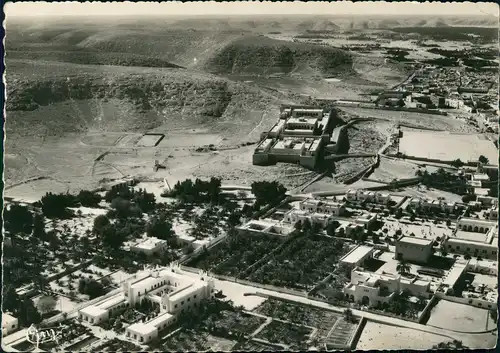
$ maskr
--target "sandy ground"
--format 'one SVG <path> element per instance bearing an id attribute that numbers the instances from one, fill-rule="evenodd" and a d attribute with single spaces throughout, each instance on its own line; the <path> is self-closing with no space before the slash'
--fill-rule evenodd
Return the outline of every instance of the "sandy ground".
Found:
<path id="1" fill-rule="evenodd" d="M 24 156 L 23 163 L 6 163 L 6 196 L 32 201 L 38 200 L 47 192 L 77 192 L 82 189 L 95 189 L 104 179 L 115 179 L 127 176 L 133 176 L 143 180 L 155 180 L 155 185 L 143 185 L 157 194 L 161 193 L 165 176 L 172 187 L 177 181 L 198 177 L 202 178 L 219 177 L 226 184 L 248 185 L 257 180 L 278 180 L 291 190 L 313 178 L 315 174 L 295 165 L 279 164 L 275 166 L 263 167 L 252 165 L 253 145 L 242 147 L 221 147 L 221 151 L 196 152 L 195 149 L 211 143 L 216 144 L 221 142 L 221 137 L 213 134 L 187 131 L 183 134 L 178 131 L 165 137 L 157 147 L 136 147 L 133 143 L 138 134 L 101 133 L 97 138 L 95 134 L 82 136 L 69 136 L 59 139 L 34 140 L 21 146 L 13 143 L 7 147 L 10 155 Z M 166 168 L 153 172 L 154 160 L 159 160 Z M 48 179 L 30 180 L 38 177 L 45 177 Z M 95 161 L 99 156 L 103 157 L 99 161 Z M 20 185 L 15 184 L 25 181 Z"/>
<path id="2" fill-rule="evenodd" d="M 465 332 L 480 332 L 492 329 L 496 326 L 493 321 L 489 318 L 489 314 L 488 310 L 454 302 L 442 300 L 432 309 L 430 318 L 426 325 L 430 325 L 446 329 Z"/>
<path id="3" fill-rule="evenodd" d="M 342 107 L 340 110 L 363 117 L 370 117 L 396 123 L 398 122 L 411 124 L 420 126 L 442 130 L 469 133 L 474 132 L 473 128 L 465 124 L 464 121 L 450 116 L 445 116 L 401 111 L 379 110 L 363 108 L 352 108 Z"/>
<path id="4" fill-rule="evenodd" d="M 413 187 L 409 187 L 404 189 L 404 191 L 391 191 L 391 193 L 399 195 L 407 195 L 413 197 L 420 197 L 438 200 L 439 197 L 444 197 L 446 201 L 453 202 L 462 202 L 461 196 L 448 192 L 440 190 L 430 188 L 429 190 L 422 186 L 415 186 Z"/>
<path id="5" fill-rule="evenodd" d="M 385 158 L 381 158 L 379 167 L 368 177 L 372 179 L 384 182 L 390 182 L 395 179 L 402 179 L 411 178 L 415 177 L 415 172 L 419 169 L 417 165 L 400 160 L 396 160 Z"/>
<path id="6" fill-rule="evenodd" d="M 463 161 L 473 161 L 478 159 L 480 155 L 484 155 L 493 163 L 497 163 L 498 157 L 498 151 L 493 143 L 482 135 L 464 134 L 450 134 L 445 132 L 415 131 L 404 131 L 403 136 L 400 140 L 399 145 L 399 151 L 409 156 L 419 157 L 432 159 L 449 160 L 461 159 Z"/>
<path id="7" fill-rule="evenodd" d="M 408 224 L 396 221 L 397 220 L 385 220 L 383 228 L 387 228 L 389 230 L 389 234 L 393 234 L 396 230 L 401 229 L 403 234 L 408 235 L 412 233 L 417 237 L 425 237 L 428 239 L 434 239 L 439 236 L 442 240 L 445 235 L 452 235 L 453 229 L 449 228 L 443 223 L 436 225 L 430 222 L 417 221 L 421 224 Z M 411 223 L 407 219 L 406 222 Z"/>
<path id="8" fill-rule="evenodd" d="M 356 350 L 377 350 L 388 349 L 388 350 L 403 349 L 431 349 L 433 345 L 450 340 L 445 337 L 424 332 L 419 331 L 412 329 L 393 326 L 368 321 L 356 346 Z"/>

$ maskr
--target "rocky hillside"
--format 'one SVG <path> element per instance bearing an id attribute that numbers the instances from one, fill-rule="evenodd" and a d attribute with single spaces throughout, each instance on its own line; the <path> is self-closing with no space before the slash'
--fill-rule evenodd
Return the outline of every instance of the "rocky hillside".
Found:
<path id="1" fill-rule="evenodd" d="M 350 54 L 338 49 L 325 46 L 276 40 L 261 36 L 256 37 L 247 37 L 236 40 L 216 51 L 213 56 L 206 61 L 205 68 L 209 72 L 221 74 L 235 74 L 252 75 L 285 74 L 305 72 L 314 73 L 321 76 L 325 76 L 343 73 L 351 69 L 352 61 Z"/>
<path id="2" fill-rule="evenodd" d="M 109 67 L 97 67 L 73 65 L 59 65 L 59 69 L 52 63 L 11 63 L 11 67 L 17 65 L 20 69 L 13 72 L 26 72 L 29 66 L 35 71 L 39 65 L 52 65 L 52 69 L 46 68 L 48 73 L 59 70 L 59 75 L 7 75 L 7 122 L 6 127 L 9 132 L 31 134 L 35 133 L 56 135 L 67 132 L 78 132 L 96 129 L 107 131 L 144 131 L 162 127 L 169 129 L 205 124 L 214 126 L 225 120 L 232 120 L 236 124 L 240 118 L 244 121 L 246 112 L 253 110 L 264 110 L 275 98 L 254 87 L 209 75 L 173 69 L 147 69 L 139 72 L 131 68 Z"/>

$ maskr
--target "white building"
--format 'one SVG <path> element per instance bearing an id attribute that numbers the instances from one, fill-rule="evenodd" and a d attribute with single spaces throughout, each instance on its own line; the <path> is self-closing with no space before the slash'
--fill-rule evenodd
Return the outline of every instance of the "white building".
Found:
<path id="1" fill-rule="evenodd" d="M 421 263 L 426 263 L 432 255 L 433 241 L 429 239 L 420 238 L 411 236 L 404 236 L 396 241 L 396 259 L 403 259 L 410 262 Z"/>
<path id="2" fill-rule="evenodd" d="M 99 323 L 106 320 L 119 311 L 147 300 L 160 309 L 160 314 L 150 321 L 133 324 L 126 328 L 126 336 L 143 343 L 147 342 L 157 337 L 159 331 L 176 321 L 176 315 L 190 308 L 196 308 L 202 299 L 214 297 L 214 281 L 205 273 L 201 272 L 197 275 L 184 273 L 178 266 L 174 265 L 169 267 L 160 269 L 143 271 L 122 285 L 123 292 L 105 299 L 98 303 L 79 310 L 79 318 L 93 324 Z"/>
<path id="3" fill-rule="evenodd" d="M 340 263 L 345 265 L 352 269 L 356 267 L 361 266 L 365 260 L 372 257 L 375 250 L 374 247 L 363 245 L 359 245 L 353 249 L 340 259 Z"/>
<path id="4" fill-rule="evenodd" d="M 168 245 L 166 240 L 159 239 L 155 237 L 150 237 L 145 240 L 141 241 L 138 243 L 130 247 L 131 251 L 137 252 L 141 252 L 147 255 L 151 255 L 167 249 Z"/>
<path id="5" fill-rule="evenodd" d="M 369 229 L 377 219 L 377 214 L 373 213 L 365 213 L 355 219 L 355 223 L 356 223 L 363 226 L 364 229 Z"/>
<path id="6" fill-rule="evenodd" d="M 301 202 L 299 207 L 301 211 L 306 211 L 312 213 L 321 213 L 331 215 L 338 216 L 342 215 L 345 211 L 345 203 L 341 202 L 327 201 L 325 200 L 307 199 Z"/>
<path id="7" fill-rule="evenodd" d="M 486 233 L 497 225 L 496 223 L 489 220 L 484 220 L 472 218 L 464 217 L 458 218 L 457 227 L 458 229 L 470 232 Z"/>
<path id="8" fill-rule="evenodd" d="M 382 204 L 388 204 L 391 199 L 390 194 L 386 193 L 370 191 L 357 189 L 355 190 L 350 189 L 346 194 L 346 198 L 348 201 L 355 202 L 355 201 L 364 202 L 362 201 Z"/>
<path id="9" fill-rule="evenodd" d="M 456 208 L 457 204 L 454 202 L 447 202 L 443 200 L 431 200 L 415 197 L 409 200 L 408 206 L 413 209 L 420 209 L 428 211 L 437 210 L 448 212 L 453 212 Z"/>
<path id="10" fill-rule="evenodd" d="M 2 313 L 2 336 L 4 337 L 15 331 L 19 328 L 18 319 L 11 315 L 7 313 Z"/>
<path id="11" fill-rule="evenodd" d="M 457 230 L 453 235 L 446 237 L 444 244 L 446 248 L 450 253 L 467 254 L 471 256 L 497 260 L 498 242 L 498 223 L 484 220 L 461 218 L 459 221 Z"/>
<path id="12" fill-rule="evenodd" d="M 411 292 L 414 296 L 422 295 L 426 297 L 430 296 L 430 281 L 421 280 L 417 277 L 411 279 L 405 278 L 398 274 L 397 275 L 385 273 L 383 274 L 365 271 L 363 268 L 357 267 L 351 271 L 351 282 L 344 287 L 343 291 L 346 298 L 352 301 L 358 302 L 364 305 L 373 306 L 388 304 L 393 297 L 395 293 L 407 290 Z"/>

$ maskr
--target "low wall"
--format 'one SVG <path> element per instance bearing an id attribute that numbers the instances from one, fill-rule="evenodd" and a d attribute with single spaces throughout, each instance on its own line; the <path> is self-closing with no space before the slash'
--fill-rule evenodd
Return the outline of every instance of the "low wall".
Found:
<path id="1" fill-rule="evenodd" d="M 391 155 L 387 155 L 387 156 L 405 160 L 405 159 L 418 161 L 435 163 L 453 165 L 455 161 L 448 161 L 444 160 L 427 158 L 423 157 L 419 157 L 404 155 L 405 156 Z M 476 167 L 477 166 L 477 162 L 464 162 L 463 161 L 464 165 Z"/>
<path id="2" fill-rule="evenodd" d="M 350 350 L 355 350 L 357 343 L 360 337 L 365 326 L 367 321 L 365 317 L 362 317 L 353 335 L 350 340 L 348 345 Z"/>
<path id="3" fill-rule="evenodd" d="M 93 259 L 91 259 L 69 268 L 63 271 L 46 278 L 47 281 L 50 282 L 61 278 L 80 269 L 90 265 L 93 261 Z"/>
<path id="4" fill-rule="evenodd" d="M 421 314 L 420 314 L 418 319 L 418 323 L 421 324 L 425 325 L 427 322 L 429 320 L 432 308 L 438 303 L 440 299 L 435 295 L 433 295 L 425 307 Z"/>
<path id="5" fill-rule="evenodd" d="M 272 285 L 267 285 L 236 278 L 228 276 L 210 273 L 210 277 L 211 276 L 220 280 L 223 280 L 241 284 L 244 285 L 260 288 L 272 291 L 303 297 L 307 297 L 307 293 L 291 289 L 284 288 L 280 287 L 276 287 Z M 257 294 L 260 295 L 262 294 Z"/>

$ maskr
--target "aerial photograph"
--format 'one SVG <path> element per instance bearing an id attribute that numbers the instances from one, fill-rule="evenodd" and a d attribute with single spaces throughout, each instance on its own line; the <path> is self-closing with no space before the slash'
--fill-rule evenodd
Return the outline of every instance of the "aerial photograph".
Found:
<path id="1" fill-rule="evenodd" d="M 5 86 L 3 168 L 2 350 L 8 352 L 161 352 L 430 350 L 495 349 L 498 338 L 499 7 L 496 3 L 380 2 L 170 2 L 17 2 L 4 5 Z"/>

